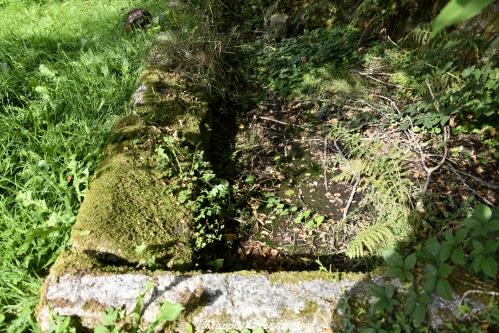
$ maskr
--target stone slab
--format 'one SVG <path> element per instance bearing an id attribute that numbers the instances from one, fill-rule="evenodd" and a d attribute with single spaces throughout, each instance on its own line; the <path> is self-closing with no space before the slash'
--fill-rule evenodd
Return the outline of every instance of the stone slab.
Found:
<path id="1" fill-rule="evenodd" d="M 47 331 L 50 311 L 59 315 L 80 317 L 83 326 L 91 328 L 98 324 L 103 310 L 108 307 L 120 308 L 124 307 L 131 312 L 136 300 L 148 282 L 154 282 L 155 288 L 145 296 L 143 319 L 148 323 L 153 322 L 162 300 L 181 304 L 186 308 L 183 319 L 178 323 L 190 322 L 199 332 L 235 329 L 240 330 L 247 328 L 263 328 L 268 332 L 311 333 L 341 331 L 343 320 L 342 300 L 355 298 L 355 304 L 368 309 L 372 300 L 369 295 L 368 288 L 369 281 L 381 282 L 380 278 L 369 279 L 367 275 L 360 274 L 339 280 L 329 279 L 327 274 L 316 272 L 292 272 L 267 274 L 251 272 L 244 272 L 220 274 L 178 274 L 165 272 L 151 275 L 134 273 L 97 275 L 93 274 L 67 275 L 48 278 L 38 315 L 38 320 L 43 331 Z M 458 307 L 461 295 L 456 295 L 455 300 L 450 302 L 436 297 L 429 309 L 431 326 L 438 327 L 445 321 L 464 319 L 459 316 Z M 470 314 L 481 310 L 485 305 L 476 300 L 470 299 L 472 310 Z"/>

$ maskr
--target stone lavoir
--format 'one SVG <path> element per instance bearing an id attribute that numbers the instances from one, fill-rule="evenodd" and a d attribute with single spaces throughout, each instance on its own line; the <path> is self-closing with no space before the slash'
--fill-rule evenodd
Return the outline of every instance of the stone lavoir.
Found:
<path id="1" fill-rule="evenodd" d="M 104 158 L 94 174 L 71 234 L 71 247 L 58 258 L 45 282 L 37 312 L 37 319 L 43 332 L 49 332 L 52 315 L 69 316 L 77 319 L 81 327 L 91 329 L 99 325 L 104 311 L 109 307 L 126 309 L 132 313 L 138 298 L 149 282 L 155 286 L 145 294 L 142 311 L 143 326 L 153 321 L 163 301 L 181 304 L 185 309 L 171 330 L 183 332 L 187 322 L 198 332 L 263 328 L 266 332 L 292 332 L 309 333 L 342 331 L 348 304 L 355 304 L 367 312 L 372 302 L 368 289 L 368 283 L 383 283 L 382 271 L 367 273 L 335 273 L 316 271 L 265 272 L 237 271 L 226 273 L 209 273 L 193 270 L 194 215 L 191 210 L 167 189 L 174 181 L 164 182 L 164 175 L 157 172 L 156 143 L 160 137 L 187 138 L 193 150 L 208 146 L 209 135 L 202 131 L 210 117 L 206 94 L 184 69 L 182 62 L 195 63 L 203 70 L 209 71 L 209 60 L 205 70 L 196 59 L 205 59 L 207 54 L 200 47 L 173 53 L 183 47 L 181 34 L 198 23 L 210 21 L 189 4 L 177 2 L 169 10 L 177 12 L 182 29 L 162 31 L 151 50 L 147 66 L 139 79 L 139 87 L 133 97 L 131 112 L 115 124 L 104 152 Z M 455 300 L 448 301 L 435 296 L 429 307 L 429 324 L 436 329 L 445 321 L 464 319 L 458 309 L 466 289 L 456 287 Z M 472 307 L 468 317 L 485 307 L 486 303 L 470 294 L 468 302 Z M 162 270 L 148 270 L 147 261 L 152 257 Z M 183 54 L 184 60 L 174 54 Z"/>

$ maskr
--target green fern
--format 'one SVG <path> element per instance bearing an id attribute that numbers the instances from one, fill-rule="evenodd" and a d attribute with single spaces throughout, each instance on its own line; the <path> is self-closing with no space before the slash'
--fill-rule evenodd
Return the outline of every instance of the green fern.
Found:
<path id="1" fill-rule="evenodd" d="M 360 203 L 358 208 L 347 216 L 346 223 L 355 223 L 354 228 L 344 228 L 349 230 L 349 234 L 344 234 L 345 239 L 352 239 L 345 252 L 351 258 L 363 257 L 367 255 L 379 255 L 386 246 L 393 246 L 396 242 L 407 238 L 410 234 L 412 229 L 408 221 L 410 212 L 410 197 L 413 192 L 413 186 L 403 161 L 408 158 L 407 151 L 395 143 L 387 143 L 362 140 L 360 135 L 352 133 L 338 125 L 329 132 L 342 152 L 333 157 L 335 165 L 339 167 L 340 172 L 333 177 L 335 181 L 352 183 L 360 178 L 358 185 L 364 196 Z"/>
<path id="2" fill-rule="evenodd" d="M 379 225 L 375 224 L 367 227 L 360 231 L 350 243 L 345 251 L 346 255 L 350 258 L 357 258 L 364 257 L 366 253 L 365 251 L 366 249 L 369 254 L 373 253 L 377 253 L 382 252 L 379 250 L 386 248 L 391 244 L 395 237 L 391 229 L 384 225 Z"/>
<path id="3" fill-rule="evenodd" d="M 420 25 L 411 30 L 402 40 L 403 42 L 410 43 L 416 46 L 421 47 L 426 46 L 430 43 L 431 27 L 430 23 L 427 23 Z"/>

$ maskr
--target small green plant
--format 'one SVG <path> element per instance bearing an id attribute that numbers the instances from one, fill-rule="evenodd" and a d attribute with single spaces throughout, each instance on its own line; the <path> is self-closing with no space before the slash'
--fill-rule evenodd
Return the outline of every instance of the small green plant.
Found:
<path id="1" fill-rule="evenodd" d="M 338 71 L 337 66 L 345 66 L 351 61 L 355 59 L 356 54 L 350 45 L 360 36 L 356 28 L 348 26 L 347 27 L 330 29 L 322 28 L 313 30 L 295 38 L 286 39 L 274 46 L 267 46 L 250 50 L 254 55 L 252 63 L 247 66 L 252 69 L 250 75 L 251 79 L 267 88 L 284 96 L 317 96 L 322 87 L 321 82 L 326 82 L 334 77 L 333 73 Z"/>
<path id="2" fill-rule="evenodd" d="M 371 313 L 370 328 L 364 332 L 375 332 L 382 327 L 375 323 L 383 317 L 383 322 L 389 327 L 399 323 L 402 316 L 395 311 L 398 305 L 403 304 L 403 313 L 406 323 L 417 329 L 421 329 L 426 319 L 427 307 L 434 293 L 446 300 L 452 300 L 454 291 L 448 278 L 456 268 L 469 270 L 482 279 L 497 279 L 497 266 L 499 230 L 499 211 L 497 207 L 493 209 L 480 204 L 455 232 L 446 232 L 442 241 L 430 236 L 423 244 L 416 246 L 416 251 L 404 257 L 396 251 L 385 253 L 385 261 L 388 266 L 386 273 L 389 278 L 398 279 L 402 284 L 403 293 L 396 293 L 392 284 L 386 283 L 382 286 L 373 284 L 370 288 L 372 294 L 376 299 Z M 414 279 L 415 273 L 423 271 L 422 279 Z"/>
<path id="3" fill-rule="evenodd" d="M 291 206 L 287 204 L 282 202 L 275 194 L 271 193 L 267 193 L 266 195 L 265 193 L 266 199 L 266 204 L 265 208 L 269 209 L 271 210 L 269 215 L 283 216 L 287 216 L 291 214 L 296 212 L 298 210 L 298 206 L 292 205 Z"/>
<path id="4" fill-rule="evenodd" d="M 452 116 L 472 128 L 477 125 L 491 123 L 499 116 L 499 103 L 496 95 L 499 88 L 499 69 L 489 61 L 479 67 L 474 65 L 466 68 L 456 75 L 451 76 L 447 75 L 454 63 L 450 62 L 444 68 L 439 68 L 421 84 L 423 90 L 433 89 L 432 94 L 428 95 L 419 102 L 407 107 L 406 112 L 411 118 L 416 130 L 431 130 L 447 123 Z M 449 78 L 453 81 L 442 82 L 442 78 Z M 406 122 L 401 129 L 406 129 L 410 123 Z"/>
<path id="5" fill-rule="evenodd" d="M 176 194 L 179 202 L 185 205 L 194 213 L 196 240 L 195 247 L 201 249 L 221 238 L 220 231 L 222 226 L 218 221 L 224 209 L 229 205 L 232 192 L 237 189 L 226 180 L 217 178 L 209 162 L 205 160 L 203 151 L 193 147 L 185 138 L 176 139 L 168 136 L 163 138 L 163 144 L 156 148 L 158 164 L 158 170 L 163 173 L 164 180 L 169 182 L 168 189 Z"/>

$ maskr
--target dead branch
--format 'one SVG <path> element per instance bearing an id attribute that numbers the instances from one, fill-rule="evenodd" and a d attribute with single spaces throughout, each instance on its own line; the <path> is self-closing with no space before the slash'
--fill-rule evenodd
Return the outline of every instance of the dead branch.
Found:
<path id="1" fill-rule="evenodd" d="M 359 175 L 353 187 L 348 201 L 343 213 L 343 220 L 347 219 L 346 218 L 351 205 L 361 179 L 360 175 Z"/>
<path id="2" fill-rule="evenodd" d="M 469 185 L 465 182 L 463 178 L 459 175 L 459 173 L 454 170 L 450 169 L 461 182 L 465 188 L 466 188 L 470 191 L 475 195 L 480 198 L 483 202 L 490 206 L 494 206 L 491 202 L 482 196 L 475 190 Z"/>
<path id="3" fill-rule="evenodd" d="M 284 125 L 288 126 L 292 125 L 290 124 L 289 123 L 278 120 L 275 119 L 262 116 L 261 116 L 258 118 L 265 120 L 273 122 Z"/>
<path id="4" fill-rule="evenodd" d="M 479 294 L 484 295 L 495 296 L 495 297 L 499 296 L 499 292 L 491 291 L 473 290 L 469 290 L 464 293 L 459 302 L 459 306 L 462 305 L 463 302 L 469 295 L 474 294 Z"/>
<path id="5" fill-rule="evenodd" d="M 482 185 L 489 188 L 496 190 L 499 190 L 499 184 L 497 183 L 495 183 L 487 182 L 474 175 L 467 172 L 462 171 L 455 168 L 450 165 L 446 165 L 444 166 L 455 173 L 460 174 L 461 174 L 470 178 L 478 182 Z"/>
<path id="6" fill-rule="evenodd" d="M 328 188 L 327 169 L 327 154 L 328 140 L 327 133 L 325 134 L 324 143 L 324 158 L 323 163 L 324 181 L 325 191 L 328 192 Z"/>
<path id="7" fill-rule="evenodd" d="M 420 154 L 421 160 L 423 167 L 427 174 L 427 176 L 425 184 L 423 188 L 422 195 L 423 193 L 423 197 L 427 191 L 430 181 L 432 174 L 439 169 L 440 169 L 445 162 L 447 158 L 448 152 L 448 144 L 447 144 L 449 136 L 449 129 L 446 125 L 443 129 L 443 136 L 444 152 L 440 161 L 436 166 L 432 167 L 428 167 L 426 164 L 425 157 L 424 153 L 423 153 L 420 145 L 418 145 L 420 149 Z"/>
<path id="8" fill-rule="evenodd" d="M 377 82 L 383 84 L 387 86 L 395 87 L 397 88 L 404 89 L 406 88 L 399 85 L 383 81 L 376 78 L 368 74 L 359 71 L 355 71 L 360 75 L 368 77 L 368 78 Z"/>

